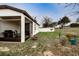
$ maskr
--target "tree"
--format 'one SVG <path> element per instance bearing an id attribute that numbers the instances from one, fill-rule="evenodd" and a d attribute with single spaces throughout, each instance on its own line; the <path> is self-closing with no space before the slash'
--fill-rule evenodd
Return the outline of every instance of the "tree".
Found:
<path id="1" fill-rule="evenodd" d="M 50 25 L 52 22 L 51 18 L 44 16 L 46 17 L 42 17 L 44 18 L 43 23 L 43 27 L 50 27 Z"/>
<path id="2" fill-rule="evenodd" d="M 70 19 L 66 16 L 65 16 L 57 22 L 59 23 L 57 24 L 61 24 L 61 28 L 63 28 L 64 24 L 71 22 L 70 21 Z"/>
<path id="3" fill-rule="evenodd" d="M 66 16 L 63 17 L 63 18 L 59 20 L 58 24 L 65 24 L 70 22 L 69 18 Z"/>
<path id="4" fill-rule="evenodd" d="M 57 24 L 57 22 L 52 22 L 50 25 L 50 27 L 55 27 Z"/>

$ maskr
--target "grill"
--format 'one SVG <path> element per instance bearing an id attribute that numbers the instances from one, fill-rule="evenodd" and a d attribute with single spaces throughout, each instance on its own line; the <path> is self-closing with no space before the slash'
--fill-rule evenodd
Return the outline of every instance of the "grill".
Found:
<path id="1" fill-rule="evenodd" d="M 5 30 L 3 33 L 4 38 L 13 38 L 14 34 L 15 33 L 11 30 Z"/>

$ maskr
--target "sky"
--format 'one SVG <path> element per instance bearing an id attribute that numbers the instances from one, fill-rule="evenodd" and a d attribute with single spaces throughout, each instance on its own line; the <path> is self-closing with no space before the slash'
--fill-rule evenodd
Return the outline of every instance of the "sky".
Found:
<path id="1" fill-rule="evenodd" d="M 22 9 L 26 11 L 33 17 L 38 17 L 36 19 L 39 24 L 41 24 L 44 16 L 46 16 L 52 18 L 53 23 L 54 22 L 60 20 L 60 18 L 65 17 L 63 16 L 68 16 L 69 18 L 72 22 L 76 21 L 76 20 L 79 16 L 79 15 L 70 16 L 72 12 L 75 12 L 73 11 L 78 10 L 78 7 L 72 8 L 74 7 L 70 6 L 66 8 L 65 7 L 66 4 L 62 4 L 52 3 L 0 3 L 2 5 L 7 5 L 14 6 L 14 7 Z"/>

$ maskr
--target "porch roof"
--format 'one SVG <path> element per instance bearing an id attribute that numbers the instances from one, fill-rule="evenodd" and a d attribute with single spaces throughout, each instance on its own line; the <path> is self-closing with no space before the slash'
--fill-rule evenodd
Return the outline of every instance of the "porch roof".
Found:
<path id="1" fill-rule="evenodd" d="M 0 9 L 9 9 L 20 12 L 21 13 L 22 13 L 32 20 L 34 22 L 39 25 L 28 13 L 24 10 L 16 8 L 11 6 L 5 5 L 0 5 Z"/>
<path id="2" fill-rule="evenodd" d="M 22 17 L 19 16 L 0 16 L 2 19 L 18 19 Z"/>

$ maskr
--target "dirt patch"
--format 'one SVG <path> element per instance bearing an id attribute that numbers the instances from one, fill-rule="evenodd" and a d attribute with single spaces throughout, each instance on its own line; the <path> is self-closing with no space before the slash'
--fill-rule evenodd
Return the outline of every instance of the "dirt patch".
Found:
<path id="1" fill-rule="evenodd" d="M 31 48 L 37 48 L 37 43 L 35 42 Z"/>
<path id="2" fill-rule="evenodd" d="M 11 50 L 7 47 L 0 47 L 0 51 L 9 51 Z"/>
<path id="3" fill-rule="evenodd" d="M 54 54 L 50 51 L 46 51 L 42 53 L 44 54 L 42 55 L 47 56 L 54 56 Z"/>

